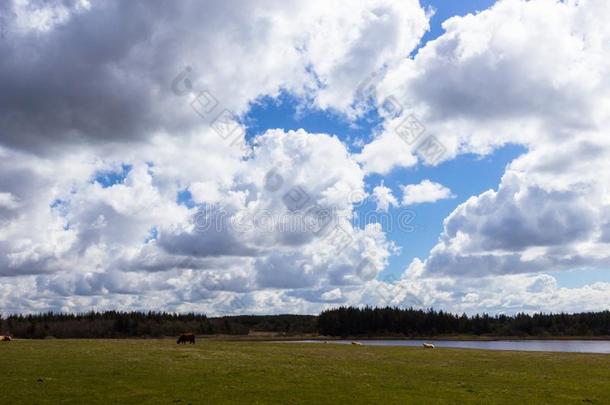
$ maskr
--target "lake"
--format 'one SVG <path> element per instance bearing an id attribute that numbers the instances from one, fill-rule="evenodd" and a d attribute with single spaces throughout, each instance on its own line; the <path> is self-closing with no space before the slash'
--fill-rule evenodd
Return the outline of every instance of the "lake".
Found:
<path id="1" fill-rule="evenodd" d="M 601 353 L 610 354 L 610 341 L 606 340 L 509 340 L 487 341 L 465 341 L 443 340 L 329 340 L 328 343 L 345 344 L 351 344 L 352 341 L 358 342 L 364 345 L 381 346 L 420 346 L 425 342 L 433 343 L 435 347 L 450 348 L 483 349 L 488 350 L 538 351 L 549 352 Z M 294 343 L 323 343 L 323 341 L 317 340 L 302 340 Z"/>

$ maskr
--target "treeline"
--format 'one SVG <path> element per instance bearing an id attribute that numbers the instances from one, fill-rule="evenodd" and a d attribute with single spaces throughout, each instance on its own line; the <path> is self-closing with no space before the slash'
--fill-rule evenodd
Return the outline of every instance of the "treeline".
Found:
<path id="1" fill-rule="evenodd" d="M 610 336 L 610 311 L 580 313 L 574 314 L 531 314 L 520 313 L 513 316 L 501 315 L 494 316 L 482 315 L 467 316 L 466 314 L 458 315 L 443 311 L 393 308 L 370 308 L 341 307 L 322 312 L 318 318 L 318 330 L 320 334 L 331 336 L 428 336 L 458 334 L 466 335 L 513 336 L 517 337 L 574 336 Z"/>
<path id="2" fill-rule="evenodd" d="M 48 313 L 28 315 L 12 315 L 5 318 L 0 317 L 0 334 L 9 334 L 14 337 L 39 339 L 44 338 L 114 338 L 175 336 L 185 332 L 193 332 L 197 334 L 208 335 L 216 334 L 245 335 L 252 331 L 271 332 L 288 335 L 293 334 L 316 333 L 316 317 L 299 315 L 255 316 L 232 316 L 209 318 L 205 315 L 192 313 L 180 314 L 161 312 L 128 312 L 108 311 L 106 312 L 91 312 L 79 314 Z"/>
<path id="3" fill-rule="evenodd" d="M 191 313 L 183 314 L 160 312 L 123 312 L 113 311 L 76 314 L 48 313 L 29 315 L 13 315 L 0 319 L 0 335 L 7 334 L 19 338 L 114 338 L 175 336 L 185 332 L 193 332 L 200 335 L 224 334 L 229 335 L 246 335 L 261 332 L 287 336 L 295 336 L 307 334 L 317 334 L 329 336 L 401 336 L 410 337 L 444 335 L 471 335 L 531 337 L 559 336 L 610 336 L 610 311 L 569 314 L 524 314 L 491 316 L 487 315 L 458 315 L 443 311 L 393 308 L 370 308 L 341 307 L 322 312 L 319 316 L 303 315 L 268 315 L 262 316 L 246 315 L 209 318 L 202 314 Z"/>

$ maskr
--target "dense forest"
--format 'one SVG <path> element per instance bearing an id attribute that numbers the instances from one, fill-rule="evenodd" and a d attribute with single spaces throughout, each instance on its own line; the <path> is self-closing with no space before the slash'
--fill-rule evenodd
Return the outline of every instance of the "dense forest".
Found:
<path id="1" fill-rule="evenodd" d="M 272 332 L 289 335 L 316 332 L 316 317 L 304 315 L 242 316 L 228 316 L 208 319 L 205 315 L 192 313 L 178 314 L 159 312 L 124 312 L 108 311 L 106 312 L 91 312 L 80 314 L 69 314 L 47 313 L 31 315 L 13 315 L 0 319 L 0 335 L 7 334 L 19 338 L 111 338 L 175 336 L 185 332 L 191 332 L 204 335 L 220 334 L 243 335 L 253 332 Z"/>
<path id="2" fill-rule="evenodd" d="M 209 318 L 205 315 L 192 313 L 180 314 L 160 312 L 121 312 L 113 311 L 76 314 L 47 313 L 31 315 L 11 315 L 0 319 L 0 335 L 7 334 L 20 338 L 111 338 L 175 336 L 185 332 L 191 332 L 202 335 L 224 334 L 235 335 L 245 335 L 260 332 L 272 333 L 282 336 L 295 336 L 309 334 L 343 337 L 352 336 L 402 336 L 407 337 L 449 335 L 470 335 L 531 337 L 562 336 L 610 336 L 610 311 L 569 314 L 525 314 L 489 316 L 485 314 L 472 316 L 458 315 L 443 311 L 393 308 L 370 308 L 341 307 L 322 312 L 319 316 L 303 315 L 267 315 L 263 316 L 247 315 Z"/>
<path id="3" fill-rule="evenodd" d="M 472 316 L 458 315 L 443 311 L 391 308 L 364 308 L 343 307 L 325 311 L 318 316 L 318 330 L 320 334 L 331 336 L 428 336 L 457 334 L 465 335 L 512 336 L 520 337 L 535 336 L 539 337 L 552 336 L 610 336 L 610 311 L 569 314 L 528 314 L 520 313 L 513 316 L 502 315 L 492 316 L 485 314 Z"/>

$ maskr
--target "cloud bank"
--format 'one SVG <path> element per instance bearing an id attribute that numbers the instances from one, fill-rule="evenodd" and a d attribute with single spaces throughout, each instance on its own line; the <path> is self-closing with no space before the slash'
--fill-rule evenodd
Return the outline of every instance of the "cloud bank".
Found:
<path id="1" fill-rule="evenodd" d="M 270 2 L 161 2 L 15 1 L 0 5 L 1 22 L 0 61 L 0 308 L 2 312 L 105 309 L 197 310 L 215 314 L 233 313 L 316 312 L 330 305 L 350 304 L 434 306 L 455 311 L 579 310 L 607 308 L 610 285 L 599 282 L 576 288 L 560 287 L 549 271 L 608 268 L 610 264 L 609 96 L 610 7 L 606 1 L 505 0 L 480 13 L 444 21 L 444 33 L 409 56 L 428 28 L 428 15 L 417 1 L 344 1 L 331 8 L 322 1 Z M 400 250 L 378 222 L 356 227 L 353 220 L 361 200 L 370 198 L 381 212 L 399 208 L 392 190 L 370 176 L 385 176 L 398 169 L 427 169 L 466 153 L 485 155 L 508 143 L 525 145 L 527 152 L 509 164 L 497 188 L 464 200 L 444 221 L 442 234 L 429 256 L 414 260 L 397 281 L 382 278 L 390 258 Z M 258 99 L 282 92 L 293 94 L 303 109 L 320 109 L 352 119 L 375 107 L 384 121 L 370 142 L 353 154 L 338 135 L 274 129 L 247 140 L 240 119 Z M 427 180 L 403 187 L 401 205 L 429 203 L 454 196 L 447 187 Z M 358 85 L 375 73 L 375 95 L 363 98 Z"/>

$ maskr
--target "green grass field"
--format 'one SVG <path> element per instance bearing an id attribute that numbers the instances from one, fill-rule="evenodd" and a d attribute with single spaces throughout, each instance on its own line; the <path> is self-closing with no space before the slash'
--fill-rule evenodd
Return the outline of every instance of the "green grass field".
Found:
<path id="1" fill-rule="evenodd" d="M 17 340 L 0 344 L 0 404 L 51 404 L 66 403 L 81 404 L 148 403 L 171 404 L 246 403 L 251 404 L 282 403 L 373 403 L 377 404 L 436 403 L 599 403 L 610 403 L 610 355 L 508 352 L 450 349 L 425 350 L 420 348 L 254 342 L 198 341 L 196 345 L 179 346 L 172 340 L 47 340 L 35 341 Z"/>

